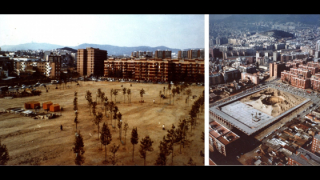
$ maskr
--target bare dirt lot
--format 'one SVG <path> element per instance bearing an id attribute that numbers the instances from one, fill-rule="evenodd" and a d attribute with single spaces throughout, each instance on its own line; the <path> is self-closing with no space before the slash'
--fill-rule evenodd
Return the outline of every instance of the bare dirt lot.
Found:
<path id="1" fill-rule="evenodd" d="M 153 152 L 147 152 L 146 165 L 154 165 L 159 153 L 159 144 L 163 137 L 167 134 L 167 130 L 162 130 L 163 123 L 168 130 L 173 123 L 177 128 L 179 120 L 187 115 L 195 99 L 190 98 L 189 107 L 185 102 L 186 95 L 175 95 L 174 105 L 168 105 L 169 98 L 160 102 L 159 91 L 163 91 L 163 87 L 168 87 L 168 84 L 154 84 L 132 83 L 132 88 L 128 82 L 80 82 L 81 87 L 77 87 L 74 83 L 70 84 L 71 88 L 65 89 L 55 89 L 55 85 L 51 85 L 48 93 L 46 93 L 44 88 L 39 88 L 43 93 L 39 96 L 10 99 L 1 99 L 0 110 L 15 107 L 23 107 L 24 102 L 33 101 L 40 101 L 41 106 L 43 102 L 50 101 L 54 103 L 60 104 L 63 109 L 60 117 L 48 120 L 42 119 L 34 119 L 16 114 L 4 113 L 0 114 L 0 133 L 1 143 L 6 145 L 9 153 L 10 159 L 6 165 L 28 165 L 32 164 L 49 165 L 75 165 L 74 161 L 75 155 L 72 150 L 76 129 L 74 121 L 75 117 L 73 107 L 74 91 L 78 92 L 79 121 L 78 128 L 84 139 L 85 160 L 83 165 L 112 165 L 111 163 L 103 164 L 105 156 L 104 146 L 101 150 L 100 140 L 98 140 L 97 126 L 93 122 L 93 115 L 90 116 L 88 105 L 85 96 L 86 91 L 90 89 L 94 102 L 96 98 L 96 92 L 99 87 L 111 101 L 110 89 L 121 89 L 124 87 L 131 89 L 131 104 L 129 104 L 126 96 L 125 102 L 121 90 L 116 97 L 118 108 L 122 115 L 122 121 L 130 124 L 125 141 L 124 131 L 122 131 L 122 140 L 127 142 L 123 146 L 119 139 L 119 132 L 118 128 L 112 129 L 111 124 L 111 120 L 104 116 L 100 128 L 102 127 L 103 122 L 107 122 L 112 133 L 112 142 L 107 147 L 107 156 L 111 155 L 110 148 L 113 143 L 121 146 L 116 154 L 117 160 L 116 165 L 144 165 L 144 161 L 139 155 L 140 140 L 148 134 L 153 142 Z M 197 165 L 204 165 L 204 158 L 200 156 L 200 150 L 204 151 L 204 143 L 201 139 L 201 135 L 204 130 L 204 111 L 202 111 L 197 119 L 197 124 L 193 131 L 188 130 L 187 139 L 191 141 L 183 147 L 180 155 L 180 144 L 174 145 L 174 152 L 173 165 L 183 165 L 188 163 L 190 156 Z M 133 126 L 138 128 L 139 143 L 134 148 L 134 163 L 132 160 L 132 152 L 133 146 L 130 141 L 131 133 Z M 204 90 L 204 86 L 190 86 L 193 95 L 200 96 Z M 143 97 L 144 103 L 138 103 L 141 99 L 139 91 L 143 88 L 146 91 Z M 97 111 L 104 112 L 103 107 L 99 99 L 98 100 Z M 167 165 L 171 165 L 171 155 L 168 155 Z M 63 131 L 60 130 L 60 125 L 63 125 Z M 155 104 L 152 103 L 155 98 Z M 112 98 L 114 102 L 114 96 Z"/>

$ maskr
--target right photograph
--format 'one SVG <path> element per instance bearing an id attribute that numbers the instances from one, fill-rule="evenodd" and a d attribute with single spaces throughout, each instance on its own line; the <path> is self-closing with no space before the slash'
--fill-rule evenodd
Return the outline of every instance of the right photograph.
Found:
<path id="1" fill-rule="evenodd" d="M 209 165 L 285 166 L 287 165 L 320 166 L 320 62 L 320 14 L 314 14 L 209 14 L 209 21 L 209 121 Z"/>

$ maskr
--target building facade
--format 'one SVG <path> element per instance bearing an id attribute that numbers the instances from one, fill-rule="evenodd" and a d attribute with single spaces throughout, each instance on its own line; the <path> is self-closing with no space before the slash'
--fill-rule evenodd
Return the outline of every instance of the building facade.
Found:
<path id="1" fill-rule="evenodd" d="M 107 51 L 96 48 L 89 47 L 85 49 L 78 49 L 77 54 L 77 71 L 80 75 L 81 76 L 103 76 L 104 74 L 104 60 L 108 59 L 107 58 Z"/>
<path id="2" fill-rule="evenodd" d="M 184 81 L 185 82 L 204 82 L 204 59 L 186 59 L 182 60 L 176 59 L 168 59 L 154 58 L 146 59 L 148 58 L 138 59 L 124 58 L 120 59 L 110 58 L 104 61 L 104 77 L 137 81 L 156 82 Z"/>

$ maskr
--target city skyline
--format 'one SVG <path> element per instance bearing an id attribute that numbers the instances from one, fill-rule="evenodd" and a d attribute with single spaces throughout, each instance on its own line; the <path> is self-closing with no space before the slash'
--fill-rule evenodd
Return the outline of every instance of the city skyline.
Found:
<path id="1" fill-rule="evenodd" d="M 35 43 L 45 43 L 56 44 L 64 46 L 76 46 L 84 43 L 119 46 L 129 47 L 136 46 L 149 46 L 153 47 L 160 46 L 166 46 L 172 48 L 184 49 L 191 48 L 204 48 L 204 15 L 0 15 L 0 21 L 2 25 L 0 28 L 1 33 L 0 38 L 0 46 L 7 45 L 15 45 L 34 42 Z"/>

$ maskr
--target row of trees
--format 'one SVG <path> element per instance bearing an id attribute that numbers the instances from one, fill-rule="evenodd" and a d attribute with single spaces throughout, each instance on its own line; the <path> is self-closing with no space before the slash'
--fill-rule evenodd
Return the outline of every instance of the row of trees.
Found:
<path id="1" fill-rule="evenodd" d="M 171 164 L 173 164 L 173 159 L 174 145 L 179 144 L 180 146 L 180 154 L 181 150 L 188 141 L 187 138 L 187 132 L 189 129 L 189 123 L 191 127 L 191 132 L 193 126 L 196 125 L 196 118 L 202 107 L 204 103 L 204 98 L 202 94 L 194 103 L 189 113 L 191 119 L 184 119 L 180 120 L 177 129 L 172 123 L 172 128 L 169 130 L 167 130 L 167 135 L 163 137 L 163 140 L 161 141 L 159 146 L 160 152 L 156 160 L 155 165 L 166 165 L 168 160 L 167 156 L 171 155 Z M 126 133 L 129 128 L 128 123 L 124 123 L 125 137 L 125 142 L 121 141 L 122 125 L 122 114 L 120 113 L 118 108 L 113 101 L 108 102 L 108 99 L 105 95 L 105 93 L 101 92 L 101 89 L 98 89 L 96 98 L 96 102 L 92 102 L 92 93 L 88 90 L 85 97 L 88 102 L 88 105 L 90 109 L 90 116 L 91 114 L 91 110 L 94 116 L 93 121 L 98 127 L 98 139 L 100 140 L 101 144 L 105 146 L 105 158 L 104 162 L 107 163 L 107 146 L 111 144 L 112 138 L 112 134 L 110 129 L 108 123 L 104 123 L 101 130 L 101 135 L 99 139 L 99 132 L 100 128 L 99 125 L 101 121 L 103 116 L 101 112 L 96 112 L 97 98 L 99 97 L 102 105 L 104 99 L 105 115 L 107 115 L 106 110 L 110 111 L 110 116 L 109 116 L 111 120 L 117 120 L 117 126 L 119 130 L 119 138 L 122 144 L 126 144 Z M 144 159 L 144 165 L 146 165 L 147 152 L 154 151 L 152 146 L 153 142 L 148 134 L 140 142 L 140 147 L 139 149 L 140 157 Z M 76 137 L 74 151 L 76 155 L 75 163 L 79 165 L 83 164 L 83 152 L 84 154 L 83 145 L 83 140 L 79 130 L 79 133 L 76 133 Z M 139 143 L 139 138 L 138 134 L 137 127 L 132 129 L 131 136 L 131 144 L 133 145 L 132 160 L 134 163 L 134 155 L 135 145 Z M 116 153 L 121 145 L 112 144 L 114 145 L 110 147 L 110 151 L 112 154 L 110 158 L 112 164 L 116 164 Z M 75 93 L 74 106 L 74 110 L 78 111 L 77 110 L 77 93 Z M 141 99 L 143 97 L 144 91 L 143 88 L 140 92 Z M 116 90 L 112 90 L 112 94 L 116 96 L 117 95 Z M 186 90 L 188 97 L 191 95 L 191 91 Z M 116 128 L 116 123 L 111 122 L 113 128 Z M 180 85 L 172 89 L 179 89 L 178 91 L 180 92 Z M 127 89 L 123 90 L 124 95 Z M 77 118 L 77 112 L 76 114 L 76 120 Z M 168 87 L 169 91 L 171 88 Z"/>
<path id="2" fill-rule="evenodd" d="M 166 165 L 168 160 L 167 155 L 168 157 L 171 153 L 171 165 L 173 165 L 174 150 L 174 146 L 175 144 L 179 144 L 180 146 L 180 155 L 181 153 L 181 149 L 187 141 L 187 130 L 189 129 L 187 123 L 186 119 L 182 119 L 184 120 L 179 120 L 179 123 L 177 128 L 176 128 L 173 123 L 172 126 L 170 130 L 167 130 L 167 135 L 163 137 L 163 139 L 160 143 L 159 147 L 160 153 L 159 152 L 158 157 L 156 160 L 155 165 Z"/>
<path id="3" fill-rule="evenodd" d="M 122 93 L 124 97 L 124 103 L 125 101 L 125 96 L 127 93 L 128 103 L 131 103 L 131 89 L 123 88 L 122 91 Z M 112 96 L 114 96 L 115 98 L 115 103 L 117 102 L 116 100 L 116 96 L 118 95 L 119 90 L 115 89 L 111 89 L 110 94 L 112 100 Z M 140 91 L 141 101 L 144 100 L 142 99 L 144 94 L 145 94 L 145 90 L 142 88 Z M 99 94 L 98 97 L 100 97 Z"/>

